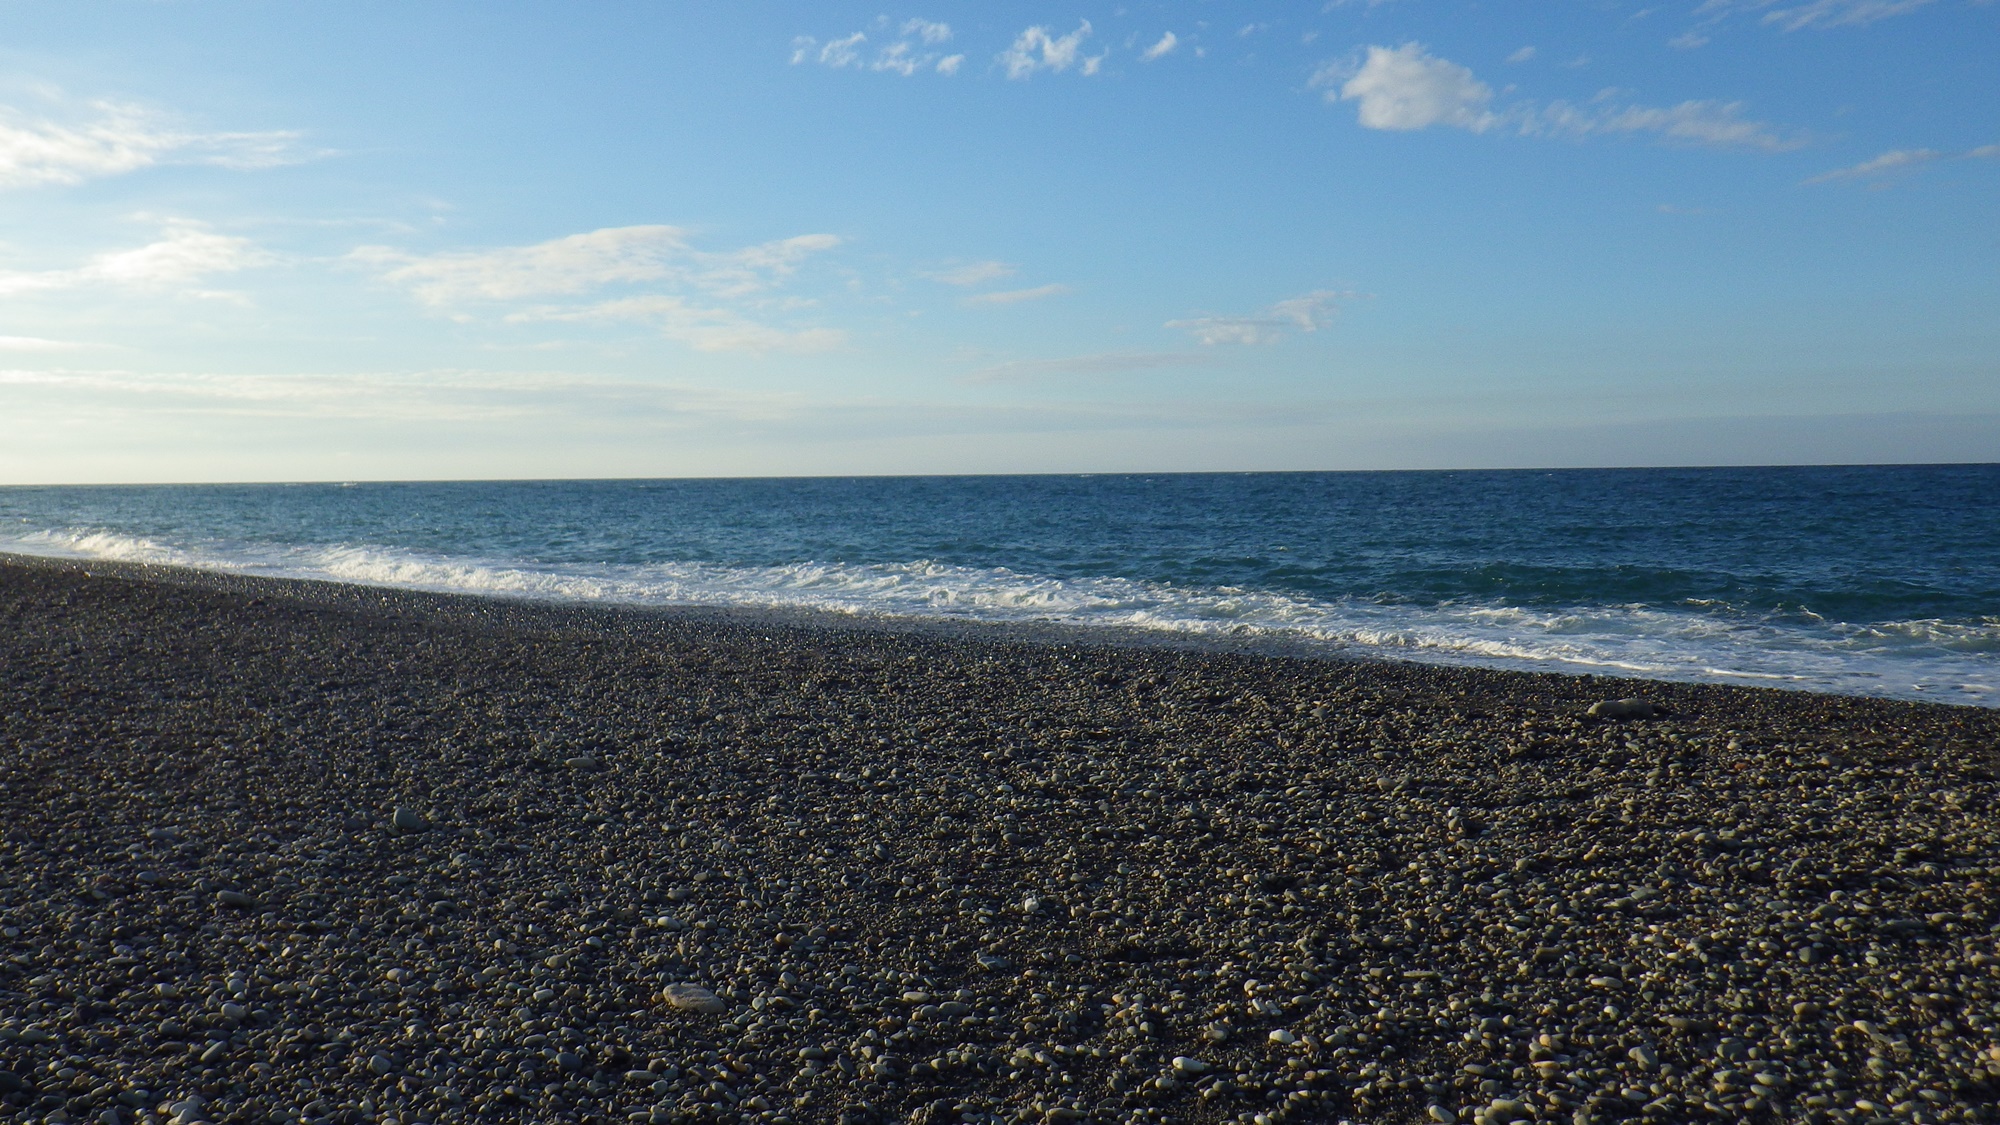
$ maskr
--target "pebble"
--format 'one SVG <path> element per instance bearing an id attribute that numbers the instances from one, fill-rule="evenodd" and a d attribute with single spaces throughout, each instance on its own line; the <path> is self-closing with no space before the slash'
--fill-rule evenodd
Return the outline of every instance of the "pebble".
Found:
<path id="1" fill-rule="evenodd" d="M 427 1123 L 481 1120 L 861 1122 L 1239 1122 L 1810 1119 L 1971 1120 L 2000 1093 L 2000 895 L 2000 714 L 1968 709 L 1688 685 L 1644 684 L 1651 722 L 1604 722 L 1605 680 L 1036 642 L 1012 632 L 961 636 L 447 598 L 213 577 L 76 584 L 59 565 L 0 563 L 1 744 L 0 1121 L 135 1119 Z M 454 811 L 451 831 L 369 831 L 412 793 Z M 552 747 L 586 747 L 617 770 L 574 768 Z M 707 998 L 678 1007 L 663 980 Z"/>
<path id="2" fill-rule="evenodd" d="M 428 820 L 420 813 L 409 807 L 399 805 L 394 807 L 391 819 L 392 827 L 399 831 L 410 832 L 419 832 L 427 830 L 430 826 Z"/>

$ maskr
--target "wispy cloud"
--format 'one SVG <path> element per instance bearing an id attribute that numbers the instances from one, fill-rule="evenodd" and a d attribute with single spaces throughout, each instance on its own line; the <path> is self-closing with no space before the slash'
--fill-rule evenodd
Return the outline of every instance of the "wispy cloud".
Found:
<path id="1" fill-rule="evenodd" d="M 185 288 L 190 284 L 211 276 L 269 264 L 274 258 L 243 237 L 219 234 L 196 222 L 176 221 L 168 224 L 160 238 L 135 248 L 97 254 L 76 268 L 36 271 L 0 271 L 0 297 L 36 292 L 106 286 L 140 289 L 172 289 L 183 295 L 216 296 L 221 294 Z"/>
<path id="2" fill-rule="evenodd" d="M 1608 95 L 1601 102 L 1581 106 L 1559 101 L 1524 117 L 1520 130 L 1525 134 L 1547 133 L 1580 137 L 1626 133 L 1652 133 L 1673 141 L 1715 147 L 1736 147 L 1775 152 L 1801 148 L 1803 139 L 1781 134 L 1773 125 L 1743 117 L 1745 103 L 1693 100 L 1666 107 L 1620 104 Z"/>
<path id="3" fill-rule="evenodd" d="M 1262 312 L 1249 316 L 1206 316 L 1168 321 L 1164 327 L 1186 331 L 1203 345 L 1233 344 L 1256 345 L 1276 342 L 1289 332 L 1313 332 L 1330 324 L 1336 316 L 1341 303 L 1366 296 L 1352 291 L 1315 290 L 1306 294 L 1277 302 Z"/>
<path id="4" fill-rule="evenodd" d="M 730 390 L 565 372 L 462 370 L 399 372 L 214 374 L 197 372 L 138 372 L 126 370 L 0 369 L 0 387 L 90 398 L 93 418 L 115 411 L 155 417 L 162 411 L 267 419 L 346 419 L 435 424 L 544 420 L 559 415 L 663 421 L 682 415 L 691 423 L 714 421 L 770 422 L 798 416 L 809 404 L 797 393 Z"/>
<path id="5" fill-rule="evenodd" d="M 978 294 L 964 298 L 962 303 L 971 306 L 1003 306 L 1038 300 L 1069 293 L 1072 289 L 1065 284 L 1053 283 L 1035 287 Z"/>
<path id="6" fill-rule="evenodd" d="M 644 323 L 658 330 L 662 336 L 703 352 L 825 352 L 845 344 L 845 333 L 831 329 L 786 330 L 757 322 L 733 310 L 697 305 L 680 296 L 657 294 L 617 299 L 576 308 L 532 308 L 511 314 L 508 319 L 515 322 L 552 321 L 628 321 Z"/>
<path id="7" fill-rule="evenodd" d="M 966 287 L 1013 276 L 1019 271 L 1008 263 L 990 260 L 949 267 L 921 274 L 926 278 L 948 285 Z"/>
<path id="8" fill-rule="evenodd" d="M 693 287 L 721 297 L 744 297 L 768 288 L 793 273 L 808 256 L 836 248 L 842 240 L 831 234 L 803 235 L 724 252 L 699 251 L 691 245 L 687 229 L 665 224 L 598 229 L 526 246 L 419 256 L 376 245 L 358 248 L 350 257 L 367 265 L 385 267 L 383 278 L 410 289 L 419 299 L 434 305 L 478 300 L 499 301 L 582 293 L 621 283 L 668 281 Z"/>
<path id="9" fill-rule="evenodd" d="M 1010 361 L 975 370 L 964 377 L 964 381 L 975 383 L 1029 382 L 1074 375 L 1107 375 L 1166 369 L 1213 366 L 1215 361 L 1211 355 L 1198 352 L 1112 352 L 1060 358 Z"/>
<path id="10" fill-rule="evenodd" d="M 297 132 L 203 133 L 178 126 L 164 113 L 125 103 L 97 100 L 64 117 L 36 116 L 11 107 L 0 107 L 0 187 L 13 188 L 41 185 L 71 185 L 163 164 L 200 164 L 239 169 L 255 169 L 299 162 L 314 156 L 299 149 Z"/>
<path id="11" fill-rule="evenodd" d="M 95 346 L 89 344 L 26 336 L 0 336 L 0 352 L 65 352 L 85 349 Z"/>
<path id="12" fill-rule="evenodd" d="M 1167 31 L 1161 37 L 1141 54 L 1142 61 L 1152 62 L 1174 52 L 1179 44 L 1179 38 L 1173 31 Z"/>
<path id="13" fill-rule="evenodd" d="M 962 54 L 945 55 L 938 47 L 953 39 L 953 30 L 948 23 L 913 17 L 892 32 L 885 19 L 882 29 L 888 39 L 871 52 L 867 32 L 859 31 L 823 42 L 811 36 L 799 36 L 793 39 L 792 65 L 813 62 L 834 69 L 856 69 L 892 73 L 907 77 L 926 71 L 948 76 L 958 73 L 964 59 Z"/>
<path id="14" fill-rule="evenodd" d="M 762 323 L 749 314 L 772 305 L 769 293 L 789 279 L 808 258 L 836 248 L 842 240 L 830 234 L 801 235 L 729 251 L 696 250 L 686 229 L 665 224 L 602 229 L 525 246 L 418 256 L 379 246 L 356 249 L 350 259 L 380 270 L 384 280 L 409 289 L 418 300 L 434 309 L 538 300 L 544 302 L 510 311 L 505 319 L 516 322 L 646 322 L 665 337 L 704 351 L 824 350 L 841 342 L 839 333 L 823 329 L 790 330 Z M 550 304 L 546 299 L 568 297 L 588 301 Z M 602 295 L 623 287 L 624 294 Z"/>
<path id="15" fill-rule="evenodd" d="M 1987 145 L 1960 152 L 1948 152 L 1926 148 L 1890 150 L 1853 166 L 1834 170 L 1809 178 L 1805 184 L 1817 184 L 1842 180 L 1868 178 L 1881 178 L 1896 172 L 1912 169 L 1939 161 L 1962 159 L 1988 159 L 2000 157 L 2000 145 Z"/>
<path id="16" fill-rule="evenodd" d="M 1733 14 L 1762 12 L 1761 22 L 1792 31 L 1810 28 L 1828 28 L 1865 25 L 1884 19 L 1907 14 L 1929 5 L 1934 0 L 1810 0 L 1804 3 L 1792 3 L 1787 0 L 1706 0 L 1696 11 L 1696 15 L 1718 20 Z"/>
<path id="17" fill-rule="evenodd" d="M 1684 143 L 1778 151 L 1799 147 L 1803 141 L 1784 135 L 1773 125 L 1744 117 L 1745 103 L 1695 99 L 1664 107 L 1627 103 L 1619 90 L 1607 90 L 1583 106 L 1559 100 L 1543 105 L 1525 101 L 1496 111 L 1492 87 L 1478 79 L 1469 68 L 1430 54 L 1414 41 L 1398 47 L 1369 46 L 1360 65 L 1334 63 L 1323 67 L 1311 80 L 1329 103 L 1356 102 L 1358 124 L 1376 130 L 1413 131 L 1439 126 L 1481 133 L 1505 127 L 1522 135 L 1586 136 L 1645 133 Z"/>
<path id="18" fill-rule="evenodd" d="M 1032 26 L 1020 33 L 1008 50 L 997 57 L 1011 79 L 1027 79 L 1038 71 L 1064 72 L 1074 68 L 1085 77 L 1097 74 L 1106 55 L 1087 56 L 1083 54 L 1083 43 L 1092 34 L 1092 26 L 1086 19 L 1071 33 L 1058 37 L 1042 26 Z"/>
<path id="19" fill-rule="evenodd" d="M 1529 45 L 1520 48 L 1508 55 L 1505 61 L 1510 64 L 1519 64 L 1528 62 L 1534 59 L 1538 52 L 1535 46 Z"/>

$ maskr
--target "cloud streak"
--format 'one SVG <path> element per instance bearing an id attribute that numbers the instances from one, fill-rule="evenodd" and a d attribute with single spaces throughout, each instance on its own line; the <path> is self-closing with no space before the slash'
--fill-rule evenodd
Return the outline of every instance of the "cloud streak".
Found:
<path id="1" fill-rule="evenodd" d="M 999 383 L 1030 382 L 1065 376 L 1081 375 L 1094 376 L 1169 369 L 1214 366 L 1215 360 L 1211 355 L 1195 352 L 1112 352 L 1060 358 L 1011 361 L 979 369 L 964 376 L 963 381 L 971 383 Z"/>
<path id="2" fill-rule="evenodd" d="M 208 277 L 269 264 L 275 259 L 245 238 L 219 234 L 198 223 L 180 221 L 169 224 L 159 239 L 131 249 L 99 253 L 76 268 L 41 271 L 0 271 L 0 296 L 16 296 L 37 292 L 102 287 L 137 289 L 175 288 L 184 295 L 217 296 L 221 294 L 183 288 Z"/>
<path id="3" fill-rule="evenodd" d="M 1069 293 L 1072 288 L 1060 283 L 1053 283 L 1035 287 L 978 294 L 963 299 L 962 303 L 969 306 L 1005 306 L 1044 299 Z"/>
<path id="4" fill-rule="evenodd" d="M 1891 150 L 1853 166 L 1833 170 L 1807 179 L 1804 183 L 1810 185 L 1861 178 L 1883 178 L 1890 174 L 1941 161 L 1964 159 L 1985 159 L 2000 158 L 2000 145 L 1985 145 L 1961 152 L 1948 152 L 1924 148 Z"/>
<path id="5" fill-rule="evenodd" d="M 0 107 L 0 188 L 73 185 L 166 164 L 205 165 L 236 169 L 259 169 L 300 162 L 311 157 L 298 149 L 299 134 L 292 132 L 203 133 L 178 127 L 163 114 L 135 105 L 109 101 L 89 102 L 82 120 L 66 122 L 28 114 L 11 107 Z"/>
<path id="6" fill-rule="evenodd" d="M 1707 0 L 1696 11 L 1696 15 L 1718 20 L 1737 13 L 1763 12 L 1760 22 L 1789 31 L 1866 25 L 1880 20 L 1911 13 L 1929 5 L 1934 0 L 1809 0 L 1805 3 L 1792 4 L 1784 0 Z"/>
<path id="7" fill-rule="evenodd" d="M 596 230 L 520 247 L 414 256 L 381 246 L 360 247 L 349 256 L 355 261 L 384 268 L 383 279 L 410 289 L 421 300 L 431 305 L 578 294 L 622 283 L 666 281 L 693 287 L 721 297 L 740 298 L 768 289 L 794 273 L 803 260 L 841 245 L 841 238 L 828 234 L 802 235 L 726 252 L 696 251 L 685 228 L 667 225 L 641 225 Z"/>
<path id="8" fill-rule="evenodd" d="M 92 417 L 111 411 L 155 417 L 162 413 L 277 419 L 386 421 L 419 424 L 537 421 L 560 415 L 664 421 L 680 415 L 690 424 L 714 421 L 771 422 L 796 417 L 809 406 L 797 393 L 727 390 L 576 373 L 451 370 L 400 372 L 214 374 L 197 372 L 141 372 L 113 369 L 0 369 L 0 388 L 93 400 Z"/>
<path id="9" fill-rule="evenodd" d="M 962 287 L 976 285 L 1012 276 L 1019 272 L 1011 264 L 991 260 L 961 265 L 924 273 L 924 277 L 943 284 Z"/>
<path id="10" fill-rule="evenodd" d="M 759 323 L 729 309 L 699 306 L 677 295 L 647 295 L 612 300 L 577 308 L 542 308 L 522 310 L 506 318 L 515 323 L 536 322 L 626 321 L 646 323 L 666 338 L 700 351 L 762 353 L 776 351 L 807 353 L 831 351 L 845 344 L 845 333 L 831 329 L 786 330 Z"/>
<path id="11" fill-rule="evenodd" d="M 1317 290 L 1277 302 L 1262 312 L 1248 316 L 1205 316 L 1167 321 L 1164 327 L 1185 331 L 1203 346 L 1274 344 L 1290 332 L 1314 332 L 1330 324 L 1337 315 L 1340 304 L 1366 295 L 1350 291 Z"/>

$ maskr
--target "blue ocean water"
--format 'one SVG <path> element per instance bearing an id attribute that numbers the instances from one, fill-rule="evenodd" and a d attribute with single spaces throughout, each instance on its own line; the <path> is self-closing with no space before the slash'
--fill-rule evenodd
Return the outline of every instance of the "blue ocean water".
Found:
<path id="1" fill-rule="evenodd" d="M 1055 622 L 1282 640 L 1341 654 L 1784 687 L 1998 706 L 2000 692 L 2000 465 L 1883 467 L 516 482 L 0 488 L 0 551 L 171 563 L 238 572 L 520 597 L 653 604 L 798 607 L 864 614 Z"/>

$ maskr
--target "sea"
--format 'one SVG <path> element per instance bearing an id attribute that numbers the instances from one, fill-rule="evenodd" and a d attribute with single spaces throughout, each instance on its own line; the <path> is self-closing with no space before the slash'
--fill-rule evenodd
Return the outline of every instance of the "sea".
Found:
<path id="1" fill-rule="evenodd" d="M 792 609 L 915 621 L 1018 622 L 1369 658 L 1745 685 L 2000 707 L 2000 465 L 1603 470 L 1071 475 L 34 487 L 0 488 L 0 551 L 560 602 Z"/>

